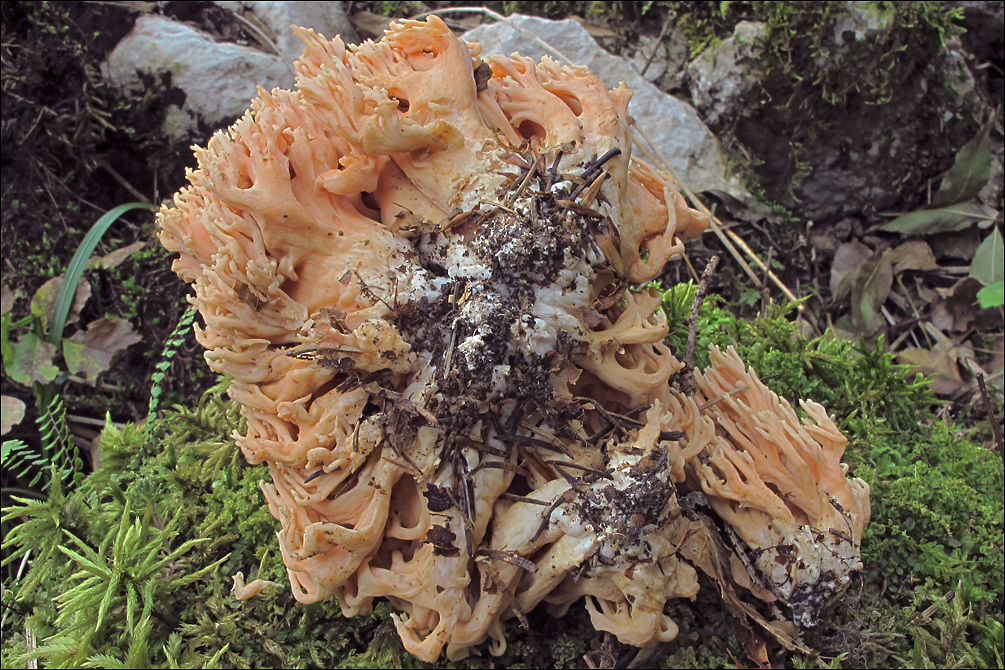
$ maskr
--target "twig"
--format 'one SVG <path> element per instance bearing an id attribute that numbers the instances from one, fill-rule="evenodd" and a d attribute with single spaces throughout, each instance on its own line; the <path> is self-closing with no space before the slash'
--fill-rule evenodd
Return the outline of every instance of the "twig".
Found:
<path id="1" fill-rule="evenodd" d="M 736 394 L 749 390 L 750 386 L 748 385 L 743 385 L 720 395 L 698 406 L 699 412 L 703 411 L 708 408 Z"/>
<path id="2" fill-rule="evenodd" d="M 662 41 L 666 34 L 672 20 L 675 16 L 675 12 L 669 11 L 662 27 L 661 31 L 651 52 L 639 74 L 643 77 L 659 49 L 662 45 Z"/>
<path id="3" fill-rule="evenodd" d="M 26 624 L 25 629 L 26 650 L 30 655 L 34 652 L 37 646 L 36 635 L 33 628 L 30 625 Z M 31 658 L 28 662 L 26 667 L 30 670 L 35 670 L 38 666 L 38 662 L 37 658 Z"/>
<path id="4" fill-rule="evenodd" d="M 694 347 L 695 347 L 697 322 L 701 305 L 707 292 L 709 281 L 719 261 L 719 256 L 713 256 L 709 261 L 702 275 L 695 297 L 690 316 L 687 321 L 688 325 L 688 338 L 685 359 L 685 369 L 689 374 L 693 369 Z"/>
<path id="5" fill-rule="evenodd" d="M 767 286 L 767 277 L 766 274 L 762 279 L 760 287 L 762 297 L 761 304 L 761 316 L 766 318 L 768 301 L 770 297 L 770 293 Z M 768 248 L 767 266 L 770 267 L 772 260 L 774 246 Z"/>
<path id="6" fill-rule="evenodd" d="M 140 201 L 145 203 L 150 204 L 150 200 L 131 184 L 120 174 L 107 163 L 101 163 L 100 166 L 105 170 L 124 188 L 135 198 Z"/>
<path id="7" fill-rule="evenodd" d="M 104 428 L 108 424 L 105 419 L 99 419 L 78 415 L 67 414 L 65 418 L 69 421 L 83 425 L 88 425 L 100 428 Z M 114 422 L 110 424 L 119 429 L 124 427 L 124 423 Z M 115 390 L 120 390 L 116 388 Z"/>
<path id="8" fill-rule="evenodd" d="M 1005 457 L 1005 441 L 1003 441 L 1001 426 L 994 414 L 985 383 L 984 375 L 979 372 L 976 376 L 978 384 L 988 417 L 990 421 L 992 430 L 994 434 L 998 450 Z"/>
<path id="9" fill-rule="evenodd" d="M 737 251 L 737 246 L 759 267 L 764 270 L 775 285 L 792 301 L 796 301 L 797 297 L 767 266 L 740 237 L 730 230 L 723 227 L 722 222 L 709 209 L 683 182 L 671 167 L 668 161 L 641 127 L 633 125 L 634 134 L 645 140 L 652 148 L 660 160 L 656 160 L 643 144 L 637 142 L 638 146 L 651 162 L 658 165 L 673 177 L 681 191 L 694 206 L 710 217 L 709 226 L 734 258 L 741 266 L 754 283 L 760 285 L 760 280 L 747 263 Z M 797 307 L 801 311 L 806 308 L 801 304 Z"/>

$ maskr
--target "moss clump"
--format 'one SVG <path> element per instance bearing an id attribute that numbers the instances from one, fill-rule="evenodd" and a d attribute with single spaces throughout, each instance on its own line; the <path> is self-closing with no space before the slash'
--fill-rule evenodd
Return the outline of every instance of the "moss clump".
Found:
<path id="1" fill-rule="evenodd" d="M 268 469 L 247 465 L 229 436 L 241 426 L 236 408 L 224 399 L 219 385 L 195 408 L 168 411 L 158 425 L 156 449 L 141 460 L 148 433 L 140 426 L 108 427 L 103 434 L 101 467 L 72 493 L 61 490 L 58 477 L 46 501 L 23 500 L 6 512 L 5 565 L 15 567 L 29 551 L 30 569 L 16 581 L 13 569 L 4 582 L 3 667 L 25 665 L 32 657 L 47 666 L 254 667 L 428 667 L 404 652 L 382 603 L 368 616 L 344 619 L 335 601 L 299 606 L 286 589 L 271 588 L 250 601 L 236 601 L 230 593 L 233 574 L 285 582 L 285 572 L 273 538 L 279 524 L 268 514 L 258 488 Z M 921 422 L 932 394 L 878 347 L 801 336 L 787 309 L 774 307 L 765 318 L 746 323 L 710 302 L 701 309 L 698 326 L 699 366 L 709 344 L 734 345 L 772 388 L 792 401 L 805 396 L 826 404 L 842 423 L 851 440 L 847 459 L 872 486 L 873 519 L 862 542 L 865 571 L 804 641 L 816 652 L 806 658 L 767 648 L 778 666 L 1000 667 L 1003 649 L 1002 459 L 958 436 L 952 426 Z M 447 667 L 580 667 L 586 655 L 630 661 L 636 651 L 595 632 L 581 607 L 558 621 L 537 607 L 526 629 L 510 621 L 506 654 L 500 658 L 475 656 Z M 657 649 L 643 663 L 659 667 L 730 667 L 745 657 L 729 616 L 720 605 L 714 585 L 705 583 L 694 603 L 684 600 L 669 604 L 680 631 L 678 639 Z M 680 350 L 688 333 L 680 321 L 692 289 L 682 287 L 664 301 L 675 316 L 670 343 Z M 24 631 L 35 639 L 30 651 Z"/>
<path id="2" fill-rule="evenodd" d="M 882 341 L 860 345 L 828 335 L 812 338 L 802 335 L 798 323 L 789 319 L 795 312 L 796 304 L 769 306 L 766 317 L 748 321 L 739 319 L 721 306 L 717 296 L 709 296 L 701 307 L 696 334 L 695 367 L 701 370 L 709 364 L 708 348 L 713 345 L 720 347 L 735 346 L 742 359 L 777 393 L 794 403 L 799 399 L 809 399 L 824 405 L 854 442 L 870 443 L 876 435 L 900 433 L 914 429 L 918 421 L 937 402 L 926 381 L 918 378 L 910 366 L 895 364 L 895 356 L 883 352 Z M 671 330 L 668 342 L 679 356 L 685 352 L 688 330 L 678 310 L 668 313 Z"/>

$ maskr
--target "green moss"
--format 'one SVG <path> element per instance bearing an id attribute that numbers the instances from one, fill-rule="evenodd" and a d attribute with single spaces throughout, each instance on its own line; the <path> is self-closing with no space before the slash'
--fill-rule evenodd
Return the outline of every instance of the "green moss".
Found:
<path id="1" fill-rule="evenodd" d="M 767 317 L 748 321 L 738 318 L 720 306 L 721 300 L 710 295 L 701 306 L 696 334 L 695 367 L 701 370 L 709 364 L 708 349 L 712 344 L 722 349 L 734 345 L 742 358 L 776 392 L 796 405 L 797 400 L 806 399 L 821 403 L 837 418 L 839 426 L 850 433 L 853 441 L 869 442 L 874 435 L 910 430 L 936 401 L 926 381 L 918 380 L 910 367 L 896 364 L 894 355 L 883 352 L 882 341 L 860 345 L 828 335 L 812 338 L 802 335 L 798 323 L 789 319 L 795 312 L 797 304 L 769 304 Z M 688 332 L 683 322 L 670 318 L 671 330 L 667 343 L 680 355 L 685 351 Z"/>
<path id="2" fill-rule="evenodd" d="M 6 565 L 17 564 L 30 550 L 30 569 L 16 584 L 6 583 L 2 657 L 4 667 L 24 665 L 31 656 L 48 666 L 147 664 L 153 667 L 429 667 L 405 653 L 389 619 L 388 605 L 378 601 L 371 615 L 345 619 L 335 601 L 300 606 L 285 588 L 270 588 L 256 598 L 237 602 L 230 593 L 234 573 L 286 583 L 287 577 L 274 542 L 278 524 L 266 510 L 258 485 L 270 477 L 265 466 L 248 466 L 229 437 L 240 425 L 236 409 L 217 388 L 194 409 L 174 408 L 158 424 L 160 438 L 147 457 L 133 465 L 148 436 L 142 426 L 108 427 L 102 436 L 102 467 L 73 493 L 65 494 L 56 481 L 46 501 L 25 501 L 4 514 L 15 525 L 4 542 Z M 872 487 L 872 521 L 863 540 L 864 573 L 805 640 L 818 656 L 792 656 L 768 647 L 775 665 L 840 665 L 832 660 L 851 649 L 845 665 L 1000 667 L 1002 650 L 1003 560 L 1002 459 L 959 437 L 952 426 L 921 422 L 932 395 L 878 347 L 801 336 L 789 310 L 773 305 L 767 318 L 745 323 L 728 313 L 712 299 L 701 310 L 698 331 L 700 355 L 709 344 L 734 345 L 775 391 L 792 400 L 806 396 L 822 402 L 842 421 L 852 440 L 848 458 Z M 554 619 L 541 607 L 529 613 L 529 628 L 507 621 L 508 648 L 501 658 L 489 657 L 483 646 L 473 657 L 447 667 L 577 667 L 603 643 L 582 607 L 573 607 L 563 619 Z M 644 663 L 656 667 L 730 667 L 744 657 L 729 614 L 719 605 L 714 586 L 704 582 L 695 602 L 671 601 L 668 612 L 681 629 L 677 640 L 657 649 Z M 676 316 L 670 342 L 678 349 L 687 335 L 680 318 L 694 287 L 682 287 L 665 301 Z M 634 649 L 615 643 L 612 652 L 622 660 L 633 658 Z M 23 633 L 32 629 L 38 645 L 30 654 Z M 105 581 L 87 581 L 97 571 Z"/>
<path id="3" fill-rule="evenodd" d="M 955 435 L 950 427 L 940 423 L 916 428 L 909 441 L 891 435 L 877 440 L 869 455 L 870 464 L 861 466 L 856 472 L 873 487 L 873 517 L 863 540 L 863 556 L 870 579 L 876 582 L 888 581 L 891 600 L 906 605 L 921 588 L 944 594 L 961 583 L 968 585 L 973 601 L 1001 607 L 1005 583 L 1005 552 L 1002 536 L 1005 511 L 1001 462 L 999 457 Z"/>

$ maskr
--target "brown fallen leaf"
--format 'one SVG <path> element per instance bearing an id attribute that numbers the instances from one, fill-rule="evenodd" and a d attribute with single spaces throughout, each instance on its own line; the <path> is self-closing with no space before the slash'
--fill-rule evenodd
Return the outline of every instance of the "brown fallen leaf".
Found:
<path id="1" fill-rule="evenodd" d="M 889 295 L 893 281 L 893 270 L 888 251 L 875 254 L 864 261 L 852 275 L 852 295 L 851 300 L 852 320 L 858 333 L 868 336 L 874 335 L 882 329 L 884 324 L 881 308 Z"/>
<path id="2" fill-rule="evenodd" d="M 909 270 L 937 270 L 941 268 L 936 262 L 934 254 L 930 246 L 922 240 L 912 240 L 898 246 L 889 252 L 889 259 L 893 266 L 894 274 Z"/>
<path id="3" fill-rule="evenodd" d="M 31 300 L 30 312 L 39 319 L 43 328 L 47 330 L 51 321 L 56 300 L 64 277 L 60 275 L 49 280 L 38 289 Z M 78 284 L 74 300 L 66 320 L 66 325 L 74 324 L 79 318 L 80 313 L 92 293 L 90 284 L 86 278 L 81 278 Z"/>
<path id="4" fill-rule="evenodd" d="M 383 35 L 390 25 L 392 19 L 386 16 L 367 11 L 362 11 L 352 14 L 349 18 L 362 39 L 367 39 L 377 38 Z"/>
<path id="5" fill-rule="evenodd" d="M 937 375 L 932 382 L 932 390 L 939 395 L 954 395 L 968 386 L 961 377 L 955 354 L 948 350 L 935 351 L 921 348 L 910 347 L 897 352 L 898 361 L 903 364 L 910 364 L 918 367 L 917 372 L 927 375 Z"/>
<path id="6" fill-rule="evenodd" d="M 767 645 L 765 639 L 761 636 L 747 622 L 736 618 L 733 622 L 733 628 L 747 655 L 747 657 L 763 670 L 767 670 L 771 665 L 767 650 Z"/>
<path id="7" fill-rule="evenodd" d="M 789 651 L 797 651 L 804 654 L 810 653 L 798 636 L 798 631 L 791 626 L 783 626 L 765 619 L 754 606 L 741 599 L 737 592 L 736 585 L 732 577 L 733 562 L 731 558 L 733 552 L 725 546 L 712 520 L 700 512 L 692 511 L 693 518 L 687 532 L 687 540 L 682 543 L 678 553 L 715 582 L 723 601 L 730 613 L 739 620 L 751 620 Z"/>
<path id="8" fill-rule="evenodd" d="M 850 293 L 852 276 L 855 270 L 868 258 L 874 253 L 872 249 L 856 240 L 838 246 L 832 264 L 830 278 L 830 288 L 834 302 L 842 301 Z"/>
<path id="9" fill-rule="evenodd" d="M 976 296 L 982 285 L 978 280 L 968 277 L 961 280 L 948 289 L 936 288 L 936 298 L 932 301 L 931 321 L 934 326 L 944 333 L 961 333 L 967 331 L 973 324 L 979 309 Z"/>
<path id="10" fill-rule="evenodd" d="M 146 243 L 142 241 L 137 242 L 115 250 L 103 256 L 92 256 L 87 263 L 87 268 L 92 269 L 96 268 L 111 269 L 118 266 L 139 250 L 144 247 Z"/>
<path id="11" fill-rule="evenodd" d="M 12 291 L 5 282 L 0 285 L 0 314 L 5 314 L 11 311 L 17 299 L 23 296 L 23 292 L 19 289 Z"/>
<path id="12" fill-rule="evenodd" d="M 975 225 L 965 230 L 926 236 L 936 254 L 937 260 L 942 261 L 949 259 L 964 260 L 969 263 L 981 242 L 981 233 Z"/>
<path id="13" fill-rule="evenodd" d="M 110 368 L 128 347 L 141 341 L 142 337 L 134 330 L 132 324 L 127 320 L 119 318 L 103 318 L 89 324 L 86 330 L 76 333 L 73 337 L 63 340 L 63 354 L 68 370 L 72 374 L 80 374 L 90 385 L 95 385 L 99 376 Z"/>
<path id="14" fill-rule="evenodd" d="M 584 18 L 573 14 L 566 17 L 580 24 L 593 38 L 603 38 L 618 37 L 618 33 L 602 26 L 590 22 Z"/>

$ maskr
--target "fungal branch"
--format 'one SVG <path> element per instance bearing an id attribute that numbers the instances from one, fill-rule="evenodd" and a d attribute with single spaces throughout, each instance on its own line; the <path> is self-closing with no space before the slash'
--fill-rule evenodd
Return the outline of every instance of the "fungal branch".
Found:
<path id="1" fill-rule="evenodd" d="M 711 552 L 713 528 L 681 501 L 701 490 L 729 528 L 752 520 L 744 505 L 755 505 L 778 535 L 735 530 L 735 550 L 749 559 L 748 589 L 754 598 L 774 599 L 806 619 L 853 568 L 868 509 L 868 491 L 847 482 L 840 464 L 839 437 L 819 412 L 768 470 L 749 462 L 764 427 L 734 418 L 749 412 L 774 411 L 790 432 L 792 416 L 760 396 L 756 378 L 725 372 L 743 364 L 725 358 L 702 376 L 701 396 L 683 392 L 675 383 L 683 365 L 664 342 L 668 328 L 656 291 L 631 289 L 652 279 L 707 226 L 707 217 L 688 207 L 670 176 L 631 155 L 627 87 L 609 90 L 585 69 L 488 54 L 455 38 L 437 17 L 393 24 L 382 40 L 351 47 L 300 29 L 306 47 L 297 67 L 297 90 L 261 92 L 248 114 L 197 152 L 199 167 L 159 218 L 163 245 L 180 254 L 174 270 L 192 285 L 207 328 L 197 333 L 213 369 L 233 377 L 230 392 L 248 422 L 239 442 L 250 463 L 268 463 L 273 482 L 262 486 L 270 511 L 282 524 L 279 543 L 295 597 L 305 603 L 336 597 L 347 616 L 369 612 L 376 597 L 389 599 L 404 647 L 426 661 L 463 658 L 485 640 L 496 655 L 506 648 L 506 619 L 518 620 L 542 603 L 558 615 L 583 600 L 594 626 L 638 647 L 675 638 L 678 628 L 663 609 L 669 599 L 696 595 L 698 570 L 730 580 L 730 550 Z M 806 503 L 766 496 L 808 474 L 821 485 L 801 485 Z M 770 556 L 794 562 L 793 583 L 775 580 Z M 817 540 L 822 524 L 835 527 L 849 541 Z M 728 606 L 753 618 L 758 612 L 734 602 Z"/>

